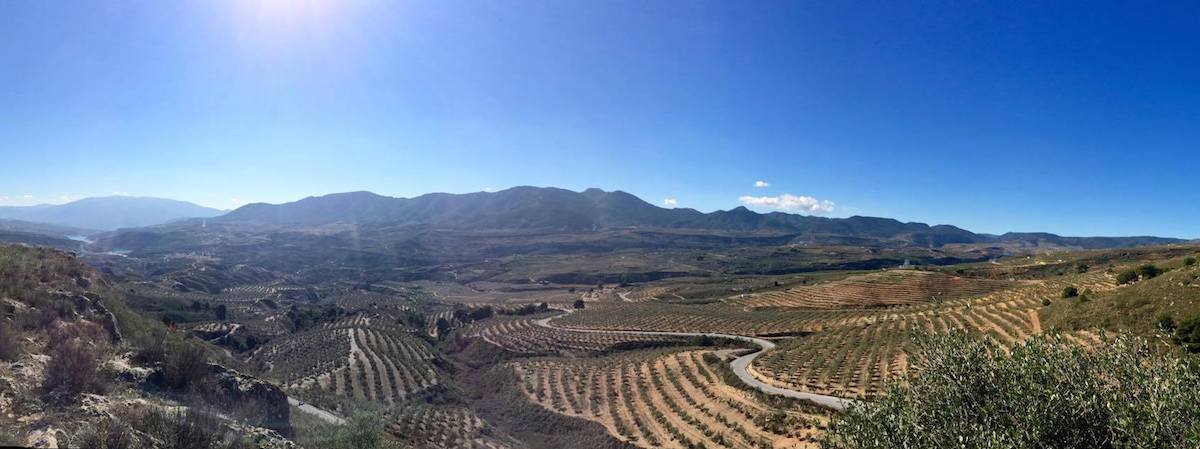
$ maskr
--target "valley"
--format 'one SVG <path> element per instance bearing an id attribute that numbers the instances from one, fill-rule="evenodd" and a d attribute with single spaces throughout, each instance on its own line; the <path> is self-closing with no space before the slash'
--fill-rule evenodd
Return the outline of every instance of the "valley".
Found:
<path id="1" fill-rule="evenodd" d="M 278 226 L 272 222 L 227 224 L 221 217 L 208 219 L 194 239 L 188 222 L 94 234 L 78 254 L 60 253 L 93 267 L 107 294 L 166 339 L 208 348 L 210 360 L 267 382 L 284 396 L 292 424 L 275 439 L 318 448 L 339 431 L 372 422 L 381 437 L 403 447 L 547 448 L 586 440 L 588 447 L 695 448 L 819 448 L 844 416 L 909 384 L 925 369 L 921 355 L 928 336 L 964 333 L 1006 348 L 1046 337 L 1077 348 L 1105 348 L 1111 331 L 1162 337 L 1154 317 L 1169 313 L 1184 322 L 1200 308 L 1194 289 L 1200 245 L 1184 242 L 1101 249 L 1074 247 L 917 246 L 883 241 L 862 245 L 759 236 L 759 231 L 735 232 L 737 238 L 716 237 L 721 231 L 688 229 L 647 232 L 620 228 L 579 231 L 532 229 L 483 230 L 413 230 L 407 244 L 365 220 Z M 1147 287 L 1163 290 L 1170 301 L 1141 303 L 1140 321 L 1122 320 L 1122 307 L 1099 308 Z M 171 402 L 180 395 L 117 379 L 133 395 Z M 1149 265 L 1168 274 L 1129 283 L 1125 272 Z M 137 354 L 147 342 L 124 341 L 111 348 L 111 358 L 128 349 Z M 39 431 L 36 422 L 16 420 L 4 424 L 19 433 Z M 231 429 L 254 423 L 229 416 Z M 156 365 L 133 361 L 120 362 L 151 371 Z M 25 304 L 30 300 L 9 294 L 5 301 Z M 1160 342 L 1165 353 L 1179 352 L 1178 346 Z"/>

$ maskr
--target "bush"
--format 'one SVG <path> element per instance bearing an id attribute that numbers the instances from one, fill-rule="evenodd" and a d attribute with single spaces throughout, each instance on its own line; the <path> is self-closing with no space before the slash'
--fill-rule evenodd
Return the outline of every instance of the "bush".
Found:
<path id="1" fill-rule="evenodd" d="M 6 323 L 0 321 L 0 360 L 9 361 L 14 361 L 19 357 L 22 351 L 21 343 L 16 332 Z"/>
<path id="2" fill-rule="evenodd" d="M 584 300 L 580 299 L 576 299 L 573 304 L 573 308 L 576 309 L 583 309 L 585 308 L 585 304 Z"/>
<path id="3" fill-rule="evenodd" d="M 78 339 L 74 339 L 60 343 L 51 349 L 50 359 L 45 370 L 45 377 L 42 384 L 42 390 L 48 402 L 61 405 L 72 403 L 79 394 L 86 392 L 100 392 L 104 386 L 97 372 L 100 350 L 92 344 Z"/>
<path id="4" fill-rule="evenodd" d="M 1130 448 L 1197 447 L 1200 441 L 1200 372 L 1194 364 L 1153 352 L 1145 340 L 1121 335 L 1102 351 L 1091 352 L 1056 338 L 1038 336 L 1011 348 L 1011 353 L 994 341 L 971 338 L 957 331 L 947 335 L 920 338 L 914 360 L 920 374 L 910 377 L 908 388 L 895 383 L 875 401 L 855 403 L 842 415 L 833 419 L 821 445 L 826 448 Z"/>
<path id="5" fill-rule="evenodd" d="M 1172 339 L 1175 343 L 1180 345 L 1189 352 L 1194 353 L 1200 352 L 1200 316 L 1196 316 L 1188 319 L 1179 324 Z"/>
<path id="6" fill-rule="evenodd" d="M 142 431 L 157 438 L 163 442 L 162 449 L 248 449 L 252 447 L 239 436 L 230 431 L 215 415 L 189 407 L 186 412 L 170 412 L 152 411 L 146 414 L 139 423 Z"/>
<path id="7" fill-rule="evenodd" d="M 1061 294 L 1061 298 L 1071 298 L 1076 297 L 1080 294 L 1077 288 L 1073 286 L 1065 287 Z"/>
<path id="8" fill-rule="evenodd" d="M 1044 306 L 1050 306 L 1051 304 L 1051 300 L 1047 298 L 1044 298 L 1041 303 L 1043 307 Z"/>
<path id="9" fill-rule="evenodd" d="M 1154 265 L 1150 264 L 1146 264 L 1139 267 L 1135 270 L 1142 280 L 1149 279 L 1156 277 L 1164 271 Z"/>
<path id="10" fill-rule="evenodd" d="M 1184 265 L 1187 266 L 1192 266 L 1196 264 L 1197 260 L 1195 257 L 1188 257 L 1184 259 Z"/>
<path id="11" fill-rule="evenodd" d="M 1138 276 L 1137 271 L 1132 269 L 1122 271 L 1117 275 L 1116 280 L 1117 285 L 1123 285 L 1131 283 L 1136 280 Z"/>
<path id="12" fill-rule="evenodd" d="M 169 345 L 165 360 L 162 365 L 162 369 L 166 386 L 179 390 L 199 387 L 209 374 L 207 354 L 201 346 L 179 339 Z"/>
<path id="13" fill-rule="evenodd" d="M 79 441 L 77 447 L 84 449 L 128 449 L 140 447 L 130 428 L 114 420 L 104 420 L 91 427 L 86 429 L 77 437 Z"/>
<path id="14" fill-rule="evenodd" d="M 317 447 L 327 449 L 383 449 L 400 448 L 399 444 L 385 432 L 387 424 L 379 414 L 366 412 L 357 412 L 349 418 L 346 424 L 321 432 L 304 432 L 296 441 L 304 447 Z"/>
<path id="15" fill-rule="evenodd" d="M 1173 332 L 1176 328 L 1176 324 L 1174 319 L 1172 315 L 1168 313 L 1164 312 L 1157 316 L 1156 320 L 1156 324 L 1159 329 L 1164 332 Z"/>

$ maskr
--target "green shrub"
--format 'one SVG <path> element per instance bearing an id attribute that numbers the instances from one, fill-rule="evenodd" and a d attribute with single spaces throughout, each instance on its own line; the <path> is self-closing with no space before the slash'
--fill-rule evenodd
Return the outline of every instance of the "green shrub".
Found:
<path id="1" fill-rule="evenodd" d="M 1200 352 L 1200 316 L 1187 319 L 1181 322 L 1175 330 L 1173 341 L 1181 346 L 1186 350 L 1193 353 Z"/>
<path id="2" fill-rule="evenodd" d="M 1079 292 L 1077 288 L 1073 286 L 1065 287 L 1061 294 L 1061 298 L 1072 298 L 1078 296 Z"/>
<path id="3" fill-rule="evenodd" d="M 1137 280 L 1138 276 L 1136 269 L 1130 269 L 1122 271 L 1117 275 L 1116 280 L 1117 285 L 1123 285 L 1131 283 L 1136 280 Z"/>
<path id="4" fill-rule="evenodd" d="M 573 304 L 573 308 L 576 309 L 583 309 L 585 308 L 585 304 L 584 300 L 580 299 L 576 299 Z"/>
<path id="5" fill-rule="evenodd" d="M 333 427 L 324 425 L 320 432 L 315 432 L 298 429 L 297 443 L 305 447 L 317 447 L 327 449 L 399 449 L 401 445 L 386 433 L 386 422 L 378 413 L 362 412 L 357 412 L 348 419 L 345 425 Z"/>
<path id="6" fill-rule="evenodd" d="M 1200 439 L 1200 370 L 1192 363 L 1153 352 L 1145 340 L 1122 335 L 1101 351 L 1087 351 L 1057 338 L 1038 336 L 1007 350 L 991 340 L 980 340 L 958 332 L 940 336 L 919 338 L 914 362 L 919 373 L 910 378 L 908 388 L 895 383 L 876 400 L 854 404 L 843 415 L 834 417 L 821 445 L 826 448 L 1133 448 L 1198 447 Z"/>
<path id="7" fill-rule="evenodd" d="M 1192 266 L 1196 264 L 1197 260 L 1195 257 L 1188 257 L 1184 259 L 1184 265 L 1187 266 Z"/>
<path id="8" fill-rule="evenodd" d="M 1174 319 L 1172 315 L 1166 312 L 1163 312 L 1158 315 L 1156 319 L 1156 324 L 1159 329 L 1164 332 L 1173 332 L 1176 328 L 1176 324 Z"/>
<path id="9" fill-rule="evenodd" d="M 1050 306 L 1051 304 L 1051 300 L 1047 298 L 1044 298 L 1041 303 L 1043 307 L 1044 306 Z"/>

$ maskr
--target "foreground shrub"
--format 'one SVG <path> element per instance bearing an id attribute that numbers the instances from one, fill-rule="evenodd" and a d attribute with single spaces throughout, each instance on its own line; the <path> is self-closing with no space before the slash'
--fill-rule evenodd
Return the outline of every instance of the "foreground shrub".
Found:
<path id="1" fill-rule="evenodd" d="M 319 425 L 318 432 L 307 432 L 303 429 L 298 429 L 299 435 L 297 442 L 304 447 L 318 447 L 326 449 L 397 449 L 401 447 L 397 441 L 386 433 L 386 427 L 387 423 L 379 413 L 359 412 L 351 416 L 344 425 L 336 426 Z"/>
<path id="2" fill-rule="evenodd" d="M 77 438 L 79 441 L 75 447 L 82 449 L 131 449 L 139 446 L 136 438 L 129 427 L 114 420 L 103 420 L 90 427 L 85 428 Z"/>
<path id="3" fill-rule="evenodd" d="M 21 344 L 16 332 L 11 326 L 4 322 L 0 322 L 0 360 L 7 361 L 14 361 L 21 355 Z"/>
<path id="4" fill-rule="evenodd" d="M 168 347 L 162 367 L 165 382 L 168 387 L 179 390 L 197 389 L 201 387 L 203 382 L 207 380 L 210 373 L 207 354 L 202 347 L 182 339 L 174 339 Z"/>
<path id="5" fill-rule="evenodd" d="M 914 360 L 920 373 L 910 378 L 908 387 L 894 385 L 875 401 L 856 404 L 832 422 L 821 446 L 828 448 L 1131 448 L 1198 447 L 1200 439 L 1200 369 L 1181 360 L 1153 353 L 1144 340 L 1122 335 L 1101 351 L 1089 352 L 1055 338 L 1037 337 L 1010 349 L 1011 354 L 990 340 L 978 340 L 960 333 L 921 338 Z"/>
<path id="6" fill-rule="evenodd" d="M 1180 345 L 1186 350 L 1193 353 L 1200 352 L 1200 316 L 1196 316 L 1185 320 L 1178 325 L 1172 338 L 1175 343 Z"/>
<path id="7" fill-rule="evenodd" d="M 101 349 L 92 344 L 78 339 L 73 339 L 54 346 L 50 351 L 50 359 L 46 367 L 42 388 L 48 402 L 59 404 L 65 404 L 73 402 L 78 395 L 85 392 L 100 392 L 103 388 L 103 384 L 97 370 Z"/>
<path id="8" fill-rule="evenodd" d="M 219 419 L 211 413 L 190 408 L 185 411 L 152 411 L 144 414 L 143 419 L 138 422 L 139 430 L 163 442 L 162 449 L 249 449 L 253 446 L 244 440 L 238 433 L 231 430 Z"/>

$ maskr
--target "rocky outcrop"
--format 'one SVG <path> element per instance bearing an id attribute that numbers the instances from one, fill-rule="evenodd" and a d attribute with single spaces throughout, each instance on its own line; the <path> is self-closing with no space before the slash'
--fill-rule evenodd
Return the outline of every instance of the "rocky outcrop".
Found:
<path id="1" fill-rule="evenodd" d="M 273 430 L 288 438 L 293 434 L 290 422 L 290 409 L 286 394 L 275 385 L 217 364 L 210 364 L 209 366 L 217 387 L 214 396 L 206 399 L 230 413 L 247 420 L 252 425 Z"/>

